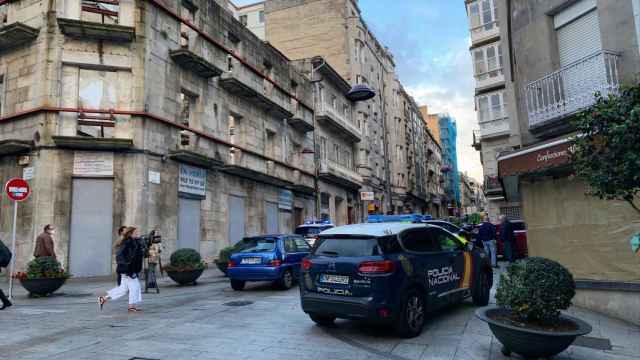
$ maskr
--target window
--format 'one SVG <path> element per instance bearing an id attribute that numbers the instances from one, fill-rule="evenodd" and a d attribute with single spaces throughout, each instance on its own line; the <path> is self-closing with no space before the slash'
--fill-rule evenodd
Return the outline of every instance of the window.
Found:
<path id="1" fill-rule="evenodd" d="M 320 140 L 320 156 L 322 160 L 326 161 L 327 159 L 327 138 L 325 137 L 321 137 Z"/>
<path id="2" fill-rule="evenodd" d="M 335 95 L 332 95 L 331 98 L 331 106 L 333 109 L 337 109 L 337 99 Z"/>
<path id="3" fill-rule="evenodd" d="M 431 230 L 433 230 L 436 237 L 438 241 L 441 251 L 451 251 L 459 249 L 461 245 L 459 240 L 452 235 L 440 229 L 435 228 Z"/>
<path id="4" fill-rule="evenodd" d="M 378 243 L 377 239 L 373 238 L 358 239 L 348 238 L 320 238 L 313 253 L 320 256 L 324 255 L 327 256 L 354 257 L 373 256 L 382 255 L 382 250 Z"/>
<path id="5" fill-rule="evenodd" d="M 240 15 L 239 18 L 240 23 L 245 26 L 247 26 L 248 20 L 248 16 L 246 15 Z"/>
<path id="6" fill-rule="evenodd" d="M 404 233 L 401 240 L 402 244 L 406 250 L 416 252 L 432 252 L 439 251 L 439 244 L 436 237 L 435 238 L 433 229 L 428 228 L 426 229 L 420 229 L 410 230 Z M 399 209 L 399 213 L 403 210 Z"/>
<path id="7" fill-rule="evenodd" d="M 264 11 L 259 11 L 258 15 L 259 23 L 263 23 L 265 22 Z"/>
<path id="8" fill-rule="evenodd" d="M 473 53 L 474 67 L 475 75 L 478 80 L 482 80 L 499 76 L 503 74 L 503 69 L 502 49 L 500 43 L 490 45 L 474 50 Z"/>
<path id="9" fill-rule="evenodd" d="M 267 129 L 266 131 L 266 135 L 265 152 L 267 156 L 271 158 L 275 158 L 276 150 L 276 142 L 275 140 L 276 134 L 274 131 Z"/>
<path id="10" fill-rule="evenodd" d="M 276 238 L 268 237 L 259 237 L 257 238 L 245 238 L 236 245 L 234 251 L 242 253 L 263 252 L 275 250 Z"/>
<path id="11" fill-rule="evenodd" d="M 111 1 L 89 0 L 82 0 L 81 5 L 81 19 L 85 21 L 94 22 L 105 24 L 118 24 L 119 20 L 119 1 Z"/>
<path id="12" fill-rule="evenodd" d="M 477 32 L 486 31 L 494 29 L 497 24 L 498 18 L 497 1 L 493 0 L 479 0 L 469 4 L 468 9 L 470 25 L 472 31 Z"/>
<path id="13" fill-rule="evenodd" d="M 477 104 L 479 115 L 479 122 L 481 123 L 501 119 L 507 117 L 506 109 L 505 92 L 495 92 L 480 96 L 479 96 L 477 100 Z"/>
<path id="14" fill-rule="evenodd" d="M 194 32 L 186 24 L 181 22 L 180 25 L 181 46 L 184 48 L 188 48 L 189 44 L 190 36 Z M 187 20 L 193 24 L 195 24 L 195 9 L 191 7 L 186 6 L 185 2 L 182 2 L 180 9 L 181 17 Z"/>
<path id="15" fill-rule="evenodd" d="M 179 102 L 180 110 L 178 116 L 178 122 L 183 125 L 190 126 L 193 119 L 193 114 L 196 102 L 197 97 L 194 95 L 184 90 L 182 90 L 179 95 Z"/>
<path id="16" fill-rule="evenodd" d="M 114 71 L 102 71 L 83 69 L 79 69 L 78 90 L 78 107 L 85 109 L 100 109 L 104 110 L 117 108 L 118 73 Z M 104 114 L 90 113 L 90 110 L 85 118 L 83 114 L 78 114 L 78 135 L 97 137 L 110 137 L 104 132 L 111 133 L 114 126 L 114 117 Z"/>
<path id="17" fill-rule="evenodd" d="M 295 238 L 293 238 L 295 242 L 296 247 L 298 252 L 306 252 L 310 251 L 310 248 L 308 244 L 303 238 L 297 237 Z"/>
<path id="18" fill-rule="evenodd" d="M 286 253 L 292 253 L 297 252 L 297 248 L 296 243 L 293 239 L 289 238 L 286 238 L 284 241 L 284 249 Z"/>

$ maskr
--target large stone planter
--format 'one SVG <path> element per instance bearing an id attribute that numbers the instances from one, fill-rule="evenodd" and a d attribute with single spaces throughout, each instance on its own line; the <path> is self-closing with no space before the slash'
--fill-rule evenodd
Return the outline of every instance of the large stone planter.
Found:
<path id="1" fill-rule="evenodd" d="M 592 331 L 592 327 L 587 323 L 579 319 L 562 314 L 561 319 L 573 323 L 577 329 L 572 331 L 547 331 L 516 326 L 502 321 L 493 319 L 494 316 L 504 314 L 510 314 L 510 311 L 499 307 L 486 307 L 477 310 L 475 314 L 480 319 L 488 323 L 491 330 L 496 337 L 503 345 L 502 353 L 506 356 L 510 356 L 512 352 L 522 355 L 526 359 L 548 358 L 560 353 L 569 347 L 578 336 L 586 335 Z"/>
<path id="2" fill-rule="evenodd" d="M 51 294 L 56 291 L 65 283 L 67 278 L 63 277 L 61 278 L 53 278 L 31 279 L 21 279 L 20 281 L 22 286 L 32 295 L 41 296 L 45 296 Z"/>
<path id="3" fill-rule="evenodd" d="M 190 271 L 167 271 L 167 274 L 172 280 L 181 285 L 192 284 L 196 285 L 196 281 L 202 274 L 204 270 L 194 270 Z"/>

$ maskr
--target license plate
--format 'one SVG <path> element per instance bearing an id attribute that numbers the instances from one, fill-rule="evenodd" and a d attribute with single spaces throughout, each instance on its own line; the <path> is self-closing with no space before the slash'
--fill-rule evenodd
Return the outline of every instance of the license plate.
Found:
<path id="1" fill-rule="evenodd" d="M 320 277 L 320 282 L 325 283 L 339 284 L 348 285 L 349 283 L 349 277 L 347 276 L 338 275 L 322 274 Z"/>
<path id="2" fill-rule="evenodd" d="M 257 257 L 254 257 L 250 258 L 244 258 L 241 260 L 241 264 L 261 264 L 262 262 L 262 258 Z"/>

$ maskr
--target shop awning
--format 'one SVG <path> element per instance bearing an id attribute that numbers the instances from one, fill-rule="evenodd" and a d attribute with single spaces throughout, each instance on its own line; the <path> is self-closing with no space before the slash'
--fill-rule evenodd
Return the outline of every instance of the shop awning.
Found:
<path id="1" fill-rule="evenodd" d="M 570 164 L 572 155 L 575 150 L 574 146 L 573 136 L 559 138 L 544 143 L 535 145 L 502 155 L 498 156 L 498 163 L 499 177 L 503 179 L 507 177 L 544 172 L 555 168 L 564 167 Z"/>

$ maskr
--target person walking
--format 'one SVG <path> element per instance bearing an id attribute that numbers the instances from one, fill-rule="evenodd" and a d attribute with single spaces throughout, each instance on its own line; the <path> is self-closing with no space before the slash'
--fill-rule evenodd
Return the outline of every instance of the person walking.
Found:
<path id="1" fill-rule="evenodd" d="M 4 267 L 8 266 L 11 260 L 12 254 L 10 250 L 6 247 L 4 243 L 0 239 L 0 271 Z M 0 289 L 0 300 L 2 303 L 2 307 L 0 307 L 0 310 L 5 310 L 3 309 L 7 308 L 13 305 L 6 296 L 2 289 Z"/>
<path id="2" fill-rule="evenodd" d="M 108 291 L 104 296 L 99 296 L 98 301 L 99 307 L 101 311 L 108 300 L 116 300 L 122 297 L 128 293 L 128 312 L 135 312 L 142 311 L 136 306 L 142 302 L 142 297 L 140 284 L 138 279 L 143 265 L 144 254 L 142 246 L 140 242 L 140 234 L 137 228 L 133 227 L 129 227 L 123 234 L 122 240 L 116 243 L 116 259 L 117 267 L 116 272 L 121 275 L 121 284 L 117 287 Z"/>
<path id="3" fill-rule="evenodd" d="M 504 253 L 505 257 L 510 264 L 514 261 L 515 239 L 513 225 L 505 215 L 501 215 L 500 218 L 501 223 L 500 234 L 501 239 L 503 243 L 504 249 Z"/>
<path id="4" fill-rule="evenodd" d="M 47 257 L 53 257 L 55 260 L 56 258 L 54 242 L 55 228 L 52 224 L 48 224 L 44 227 L 44 231 L 36 238 L 36 244 L 34 252 L 34 258 Z"/>
<path id="5" fill-rule="evenodd" d="M 482 242 L 485 252 L 490 256 L 492 267 L 497 268 L 496 238 L 496 231 L 495 226 L 491 223 L 488 215 L 483 215 L 483 221 L 478 231 L 477 239 Z"/>

